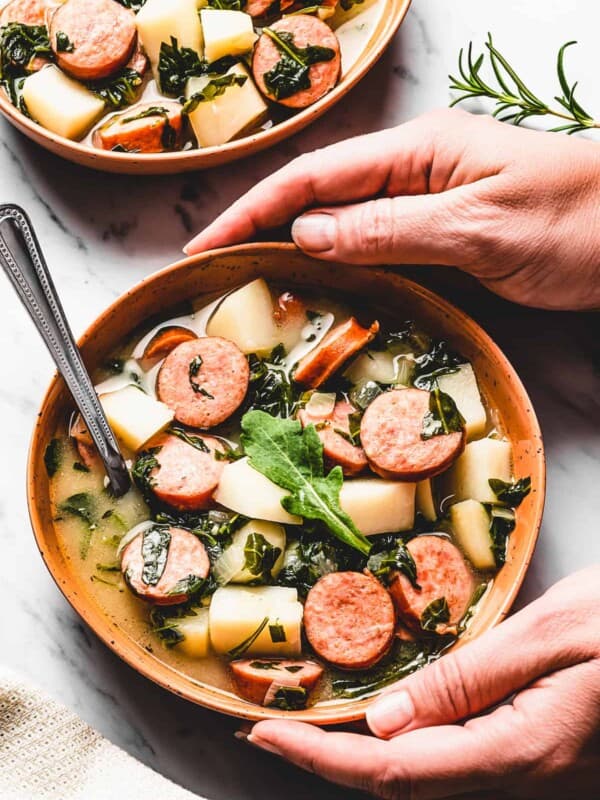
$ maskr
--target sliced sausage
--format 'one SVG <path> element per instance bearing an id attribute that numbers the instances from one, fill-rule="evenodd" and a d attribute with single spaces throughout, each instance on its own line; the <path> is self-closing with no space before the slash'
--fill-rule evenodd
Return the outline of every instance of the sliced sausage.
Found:
<path id="1" fill-rule="evenodd" d="M 136 42 L 130 58 L 126 65 L 126 67 L 135 71 L 140 75 L 143 76 L 148 68 L 149 64 L 148 59 L 141 46 L 139 37 L 136 37 Z"/>
<path id="2" fill-rule="evenodd" d="M 0 28 L 14 22 L 30 26 L 44 26 L 46 23 L 46 15 L 48 8 L 51 4 L 45 0 L 13 0 L 4 7 L 0 13 Z"/>
<path id="3" fill-rule="evenodd" d="M 311 86 L 286 97 L 277 98 L 270 92 L 265 83 L 265 74 L 274 68 L 281 59 L 282 53 L 267 32 L 261 35 L 255 47 L 252 63 L 252 71 L 259 88 L 269 99 L 291 108 L 305 108 L 316 102 L 335 86 L 340 76 L 341 64 L 340 46 L 336 35 L 324 22 L 313 16 L 304 14 L 282 18 L 269 27 L 276 33 L 287 32 L 293 35 L 293 44 L 302 49 L 310 44 L 332 49 L 335 55 L 329 60 L 316 62 L 309 67 L 308 76 Z"/>
<path id="4" fill-rule="evenodd" d="M 372 666 L 379 661 L 388 650 L 393 640 L 395 627 L 395 614 L 393 602 L 387 590 L 372 576 L 356 572 L 338 572 L 328 574 L 319 579 L 307 596 L 304 611 L 304 622 L 306 635 L 315 652 L 326 661 L 344 669 L 364 669 Z"/>
<path id="5" fill-rule="evenodd" d="M 372 469 L 384 478 L 410 481 L 418 481 L 441 473 L 460 455 L 465 445 L 465 430 L 437 436 L 425 440 L 421 438 L 424 418 L 429 409 L 430 392 L 412 388 L 388 391 L 378 396 L 367 408 L 361 421 L 360 434 L 361 442 Z"/>
<path id="6" fill-rule="evenodd" d="M 128 152 L 145 153 L 157 153 L 175 150 L 180 147 L 183 120 L 181 104 L 162 102 L 158 104 L 152 103 L 137 106 L 119 114 L 114 115 L 104 124 L 93 133 L 93 146 L 106 150 L 122 149 Z"/>
<path id="7" fill-rule="evenodd" d="M 408 578 L 400 572 L 396 573 L 390 584 L 389 589 L 401 619 L 410 628 L 421 629 L 423 611 L 433 602 L 445 598 L 449 612 L 448 622 L 438 625 L 436 633 L 455 632 L 456 626 L 467 610 L 475 588 L 475 578 L 459 549 L 446 538 L 434 535 L 422 535 L 411 540 L 407 545 L 416 565 L 417 579 L 420 589 L 413 587 Z"/>
<path id="8" fill-rule="evenodd" d="M 176 527 L 164 528 L 158 526 L 139 534 L 122 551 L 121 568 L 126 581 L 133 592 L 142 599 L 161 605 L 171 605 L 185 602 L 189 597 L 189 588 L 193 579 L 204 579 L 208 576 L 210 567 L 209 559 L 203 544 L 195 535 L 188 531 Z"/>
<path id="9" fill-rule="evenodd" d="M 249 0 L 244 11 L 254 18 L 259 17 L 266 16 L 270 9 L 274 4 L 275 0 Z"/>
<path id="10" fill-rule="evenodd" d="M 221 423 L 230 417 L 242 403 L 247 391 L 249 379 L 249 366 L 246 358 L 236 345 L 220 337 L 206 337 L 181 344 L 168 355 L 160 369 L 157 380 L 158 397 L 174 411 L 176 419 L 183 424 L 199 428 L 210 428 Z"/>
<path id="11" fill-rule="evenodd" d="M 98 80 L 109 76 L 124 66 L 128 62 L 136 43 L 137 32 L 134 13 L 113 0 L 66 0 L 50 18 L 49 33 L 50 43 L 56 55 L 58 65 L 69 74 L 81 80 Z M 73 48 L 71 52 L 57 50 L 57 37 L 59 33 L 66 35 Z"/>
<path id="12" fill-rule="evenodd" d="M 170 326 L 159 329 L 156 333 L 146 345 L 143 354 L 143 359 L 158 359 L 165 358 L 171 351 L 184 342 L 194 340 L 198 338 L 194 332 L 186 328 L 178 326 Z"/>
<path id="13" fill-rule="evenodd" d="M 362 447 L 354 445 L 342 434 L 349 435 L 350 431 L 349 416 L 356 410 L 349 402 L 342 400 L 336 402 L 330 416 L 314 415 L 304 408 L 298 412 L 298 418 L 304 428 L 310 423 L 316 426 L 319 438 L 323 445 L 323 450 L 326 461 L 331 465 L 340 465 L 345 476 L 355 476 L 367 467 L 367 459 Z"/>
<path id="14" fill-rule="evenodd" d="M 280 660 L 276 659 L 244 659 L 231 662 L 230 666 L 234 682 L 240 695 L 249 701 L 258 705 L 272 705 L 276 700 L 275 696 L 278 688 L 299 686 L 306 690 L 307 696 L 312 692 L 323 674 L 323 667 L 313 661 Z"/>
<path id="15" fill-rule="evenodd" d="M 332 375 L 353 355 L 372 341 L 379 329 L 379 322 L 375 322 L 367 329 L 361 326 L 353 316 L 345 322 L 337 326 L 326 335 L 319 344 L 298 363 L 293 377 L 295 381 L 311 388 L 318 388 Z"/>
<path id="16" fill-rule="evenodd" d="M 166 434 L 157 441 L 155 446 L 159 448 L 155 455 L 158 465 L 150 472 L 150 484 L 153 492 L 160 501 L 179 510 L 186 511 L 204 510 L 212 505 L 212 496 L 218 485 L 225 462 L 217 459 L 216 453 L 222 451 L 223 447 L 219 440 L 209 436 L 200 437 L 189 434 L 195 444 L 191 444 L 172 434 Z M 200 449 L 203 445 L 207 450 Z"/>
<path id="17" fill-rule="evenodd" d="M 83 463 L 88 469 L 92 469 L 100 461 L 100 457 L 94 443 L 91 435 L 81 415 L 77 414 L 71 424 L 69 431 L 69 435 L 74 441 L 80 458 Z"/>

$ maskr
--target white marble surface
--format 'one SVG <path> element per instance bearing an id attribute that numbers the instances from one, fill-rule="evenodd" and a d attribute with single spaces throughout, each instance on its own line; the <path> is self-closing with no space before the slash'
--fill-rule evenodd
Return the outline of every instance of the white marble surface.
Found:
<path id="1" fill-rule="evenodd" d="M 4 120 L 0 121 L 0 202 L 16 201 L 30 212 L 75 330 L 79 332 L 116 296 L 145 274 L 176 259 L 190 232 L 199 229 L 245 189 L 296 154 L 350 135 L 392 125 L 448 101 L 447 74 L 455 69 L 457 50 L 472 38 L 481 44 L 488 30 L 539 90 L 551 95 L 557 46 L 569 38 L 580 42 L 569 58 L 569 71 L 580 80 L 581 94 L 600 115 L 597 87 L 600 8 L 589 0 L 505 0 L 501 4 L 476 0 L 415 0 L 392 46 L 373 70 L 336 109 L 308 130 L 270 152 L 247 161 L 201 174 L 162 178 L 122 178 L 85 171 L 49 155 L 20 136 Z M 235 722 L 186 704 L 137 675 L 108 651 L 80 621 L 54 585 L 35 550 L 27 516 L 24 479 L 28 442 L 36 411 L 51 372 L 50 359 L 4 278 L 0 280 L 0 335 L 4 364 L 0 389 L 0 417 L 4 423 L 0 461 L 0 542 L 3 569 L 0 584 L 0 660 L 38 682 L 115 742 L 181 784 L 211 798 L 340 798 L 349 796 L 233 740 Z M 554 580 L 600 557 L 598 472 L 600 460 L 599 426 L 600 358 L 597 316 L 535 312 L 500 302 L 482 290 L 458 282 L 453 272 L 419 270 L 418 274 L 473 314 L 507 351 L 531 394 L 544 431 L 548 460 L 548 498 L 542 534 L 519 604 L 536 596 Z"/>

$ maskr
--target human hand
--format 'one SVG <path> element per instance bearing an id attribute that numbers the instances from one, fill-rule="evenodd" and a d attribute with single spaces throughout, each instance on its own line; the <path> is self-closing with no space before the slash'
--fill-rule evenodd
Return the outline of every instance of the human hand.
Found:
<path id="1" fill-rule="evenodd" d="M 329 780 L 392 800 L 432 800 L 475 792 L 491 792 L 490 797 L 541 798 L 592 798 L 600 769 L 600 565 L 574 574 L 555 585 L 541 598 L 473 642 L 407 678 L 377 698 L 367 710 L 367 724 L 379 739 L 352 733 L 330 732 L 302 723 L 275 719 L 257 723 L 248 737 L 249 742 L 277 754 Z M 512 702 L 482 716 L 474 716 L 516 693 Z"/>
<path id="2" fill-rule="evenodd" d="M 551 309 L 589 309 L 600 307 L 600 144 L 581 139 L 516 128 L 482 116 L 475 116 L 455 109 L 431 112 L 399 127 L 351 139 L 301 156 L 255 186 L 186 246 L 187 254 L 253 239 L 258 232 L 293 222 L 292 237 L 299 247 L 316 258 L 362 264 L 402 263 L 452 265 L 473 274 L 492 291 L 517 303 Z"/>

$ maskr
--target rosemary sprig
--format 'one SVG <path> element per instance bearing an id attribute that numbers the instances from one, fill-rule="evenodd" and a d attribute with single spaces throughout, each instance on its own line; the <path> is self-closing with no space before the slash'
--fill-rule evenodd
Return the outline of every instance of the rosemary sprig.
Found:
<path id="1" fill-rule="evenodd" d="M 462 93 L 450 103 L 453 106 L 467 99 L 475 97 L 486 97 L 496 101 L 493 116 L 504 122 L 509 122 L 518 125 L 530 117 L 543 116 L 550 116 L 565 120 L 565 123 L 549 129 L 554 132 L 564 132 L 571 134 L 594 128 L 600 128 L 600 122 L 593 119 L 577 100 L 575 94 L 578 83 L 570 84 L 565 74 L 564 59 L 565 51 L 576 41 L 569 41 L 559 49 L 557 59 L 557 75 L 562 94 L 553 97 L 561 108 L 554 107 L 540 99 L 525 83 L 506 59 L 493 44 L 492 36 L 488 32 L 488 39 L 485 45 L 488 51 L 489 61 L 498 86 L 493 87 L 487 83 L 481 75 L 481 70 L 485 60 L 485 53 L 480 54 L 476 59 L 473 55 L 473 45 L 470 41 L 466 54 L 461 48 L 458 61 L 459 78 L 449 75 L 450 89 Z"/>

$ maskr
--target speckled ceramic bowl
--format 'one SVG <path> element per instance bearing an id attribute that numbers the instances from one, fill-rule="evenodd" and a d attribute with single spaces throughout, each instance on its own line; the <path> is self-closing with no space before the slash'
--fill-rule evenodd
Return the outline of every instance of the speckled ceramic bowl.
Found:
<path id="1" fill-rule="evenodd" d="M 66 159 L 85 166 L 109 172 L 128 174 L 170 174 L 198 170 L 223 164 L 252 154 L 272 146 L 296 133 L 317 119 L 342 98 L 374 65 L 386 49 L 407 13 L 411 0 L 383 0 L 385 6 L 360 56 L 344 75 L 334 89 L 313 105 L 267 129 L 232 141 L 223 145 L 172 153 L 150 154 L 121 153 L 96 149 L 86 144 L 72 141 L 49 131 L 24 115 L 10 103 L 4 91 L 0 89 L 0 112 L 17 128 L 32 140 L 54 153 Z"/>
<path id="2" fill-rule="evenodd" d="M 516 475 L 531 475 L 532 491 L 519 508 L 516 528 L 510 538 L 507 562 L 495 578 L 467 632 L 454 647 L 461 647 L 497 623 L 507 614 L 523 580 L 535 546 L 542 515 L 545 489 L 545 464 L 540 430 L 528 395 L 510 363 L 486 333 L 468 316 L 435 294 L 400 276 L 397 271 L 317 262 L 288 244 L 251 244 L 214 251 L 182 261 L 148 277 L 117 300 L 88 329 L 80 341 L 86 363 L 92 371 L 137 325 L 185 300 L 228 290 L 261 275 L 290 287 L 314 287 L 337 292 L 342 285 L 345 292 L 398 314 L 398 319 L 415 318 L 429 331 L 447 340 L 472 362 L 488 405 L 495 409 L 512 443 Z M 160 685 L 189 700 L 226 713 L 253 720 L 284 715 L 321 724 L 341 723 L 362 718 L 369 700 L 327 702 L 302 711 L 284 712 L 251 705 L 241 699 L 198 683 L 165 664 L 129 637 L 98 603 L 74 565 L 65 558 L 53 529 L 48 480 L 42 456 L 59 420 L 63 420 L 71 403 L 62 379 L 54 378 L 43 402 L 32 440 L 28 469 L 28 497 L 32 525 L 42 557 L 63 594 L 96 634 L 131 666 Z"/>

